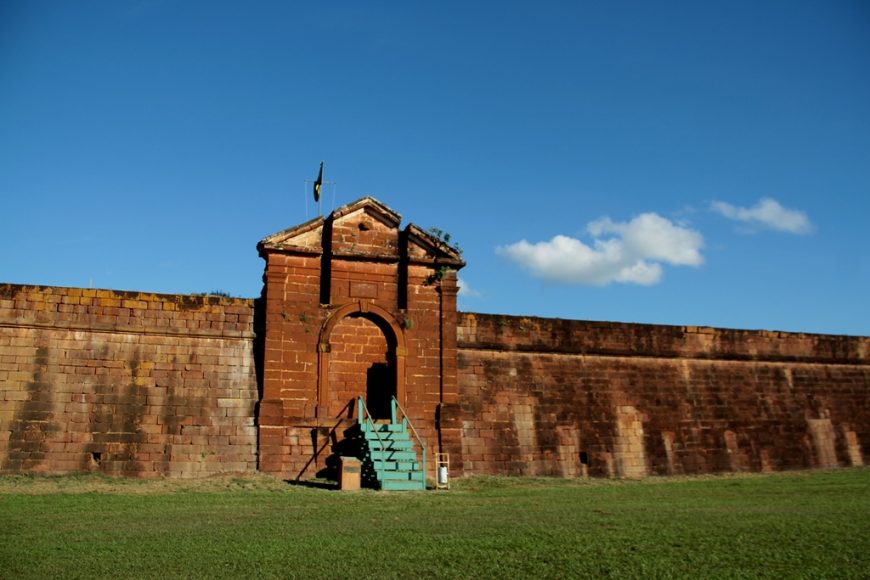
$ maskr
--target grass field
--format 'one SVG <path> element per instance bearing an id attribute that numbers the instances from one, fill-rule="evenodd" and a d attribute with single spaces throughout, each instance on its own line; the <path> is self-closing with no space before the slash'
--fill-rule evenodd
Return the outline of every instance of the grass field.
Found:
<path id="1" fill-rule="evenodd" d="M 147 578 L 282 577 L 316 578 L 667 577 L 867 578 L 870 574 L 870 469 L 628 481 L 479 478 L 455 482 L 450 492 L 340 492 L 289 485 L 266 477 L 214 478 L 197 482 L 116 480 L 94 476 L 39 477 L 13 476 L 0 478 L 0 578 L 85 578 L 106 577 Z"/>

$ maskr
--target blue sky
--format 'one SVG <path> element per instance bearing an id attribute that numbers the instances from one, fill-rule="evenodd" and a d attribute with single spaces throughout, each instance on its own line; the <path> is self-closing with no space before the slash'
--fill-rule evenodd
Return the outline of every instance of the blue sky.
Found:
<path id="1" fill-rule="evenodd" d="M 436 226 L 448 231 L 464 250 L 462 310 L 565 318 L 870 335 L 870 235 L 870 4 L 863 0 L 715 2 L 394 2 L 0 1 L 0 281 L 180 293 L 220 290 L 246 297 L 259 296 L 263 263 L 254 249 L 259 238 L 314 217 L 305 184 L 325 159 L 326 210 L 370 194 L 422 227 Z"/>

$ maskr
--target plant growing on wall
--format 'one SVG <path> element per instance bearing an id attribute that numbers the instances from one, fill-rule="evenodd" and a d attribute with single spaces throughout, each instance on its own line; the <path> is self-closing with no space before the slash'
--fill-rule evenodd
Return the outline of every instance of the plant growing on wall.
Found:
<path id="1" fill-rule="evenodd" d="M 451 244 L 451 234 L 439 228 L 432 226 L 426 231 L 434 240 L 441 251 L 448 252 L 454 251 L 461 256 L 463 251 L 460 246 L 455 243 Z M 439 283 L 450 270 L 449 266 L 443 265 L 439 265 L 433 273 L 424 280 L 424 285 L 431 285 Z"/>
<path id="2" fill-rule="evenodd" d="M 408 316 L 407 312 L 402 310 L 397 318 L 399 323 L 405 330 L 409 330 L 413 328 L 414 324 L 412 319 Z"/>
<path id="3" fill-rule="evenodd" d="M 191 295 L 198 296 L 204 296 L 208 297 L 210 296 L 217 297 L 230 298 L 234 298 L 231 294 L 227 292 L 219 290 L 215 290 L 210 292 L 205 292 L 195 293 Z"/>

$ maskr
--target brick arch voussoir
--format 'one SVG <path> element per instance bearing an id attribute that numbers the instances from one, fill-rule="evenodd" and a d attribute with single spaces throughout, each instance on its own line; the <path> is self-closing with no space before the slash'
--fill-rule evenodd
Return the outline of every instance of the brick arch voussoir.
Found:
<path id="1" fill-rule="evenodd" d="M 330 337 L 336 325 L 349 316 L 356 314 L 362 314 L 366 318 L 376 323 L 380 321 L 388 328 L 393 337 L 385 337 L 394 341 L 395 347 L 396 396 L 401 404 L 405 405 L 406 392 L 405 385 L 405 357 L 407 353 L 406 340 L 403 329 L 396 318 L 388 311 L 376 305 L 361 301 L 346 304 L 334 312 L 323 324 L 318 341 L 318 378 L 317 401 L 317 417 L 324 417 L 329 393 L 329 373 Z M 379 325 L 383 331 L 385 326 Z"/>

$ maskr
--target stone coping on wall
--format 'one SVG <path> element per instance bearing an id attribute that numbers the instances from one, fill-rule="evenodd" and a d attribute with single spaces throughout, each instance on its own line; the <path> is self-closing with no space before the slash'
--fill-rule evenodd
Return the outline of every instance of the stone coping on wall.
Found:
<path id="1" fill-rule="evenodd" d="M 840 364 L 870 364 L 870 337 L 719 328 L 591 321 L 475 313 L 459 313 L 457 336 L 458 348 L 556 354 L 743 360 L 794 361 Z M 0 283 L 0 326 L 199 337 L 253 339 L 254 299 L 199 295 L 169 294 L 116 290 Z"/>
<path id="2" fill-rule="evenodd" d="M 459 313 L 457 332 L 458 348 L 552 354 L 736 360 L 748 360 L 863 365 L 870 363 L 870 337 L 814 334 L 758 330 L 742 330 L 692 326 L 677 326 L 572 320 L 473 313 Z"/>
<path id="3" fill-rule="evenodd" d="M 97 332 L 116 332 L 170 336 L 253 339 L 254 299 L 234 298 L 206 295 L 165 294 L 133 291 L 0 283 L 0 327 L 22 327 Z"/>

